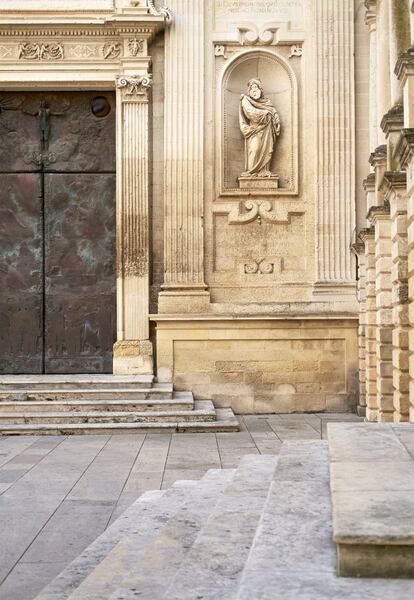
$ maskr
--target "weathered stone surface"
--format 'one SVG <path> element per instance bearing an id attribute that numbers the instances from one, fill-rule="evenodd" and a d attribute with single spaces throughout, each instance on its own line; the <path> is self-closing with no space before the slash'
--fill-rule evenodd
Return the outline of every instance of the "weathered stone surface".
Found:
<path id="1" fill-rule="evenodd" d="M 359 424 L 347 425 L 331 424 L 328 429 L 328 433 L 331 462 L 331 482 L 333 513 L 333 537 L 338 549 L 338 574 L 346 576 L 385 577 L 414 577 L 414 461 L 396 434 L 397 426 Z"/>

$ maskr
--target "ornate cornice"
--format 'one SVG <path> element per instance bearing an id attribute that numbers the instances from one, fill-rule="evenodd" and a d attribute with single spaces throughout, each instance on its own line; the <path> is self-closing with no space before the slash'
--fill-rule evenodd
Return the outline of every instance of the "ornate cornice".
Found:
<path id="1" fill-rule="evenodd" d="M 406 173 L 401 171 L 388 171 L 390 172 L 385 172 L 379 188 L 384 195 L 385 202 L 389 201 L 390 198 L 394 192 L 400 192 L 406 190 L 406 184 L 407 180 Z"/>
<path id="2" fill-rule="evenodd" d="M 403 126 L 404 120 L 404 110 L 402 104 L 397 104 L 388 111 L 383 117 L 380 125 L 387 138 L 390 133 L 401 130 Z"/>
<path id="3" fill-rule="evenodd" d="M 369 222 L 373 225 L 375 225 L 375 223 L 378 219 L 385 218 L 390 216 L 390 202 L 386 201 L 380 206 L 372 206 L 369 210 L 366 217 Z"/>
<path id="4" fill-rule="evenodd" d="M 375 173 L 370 173 L 367 177 L 363 182 L 363 187 L 366 192 L 370 192 L 375 191 L 376 178 Z"/>
<path id="5" fill-rule="evenodd" d="M 377 24 L 376 23 L 377 11 L 376 0 L 365 0 L 365 5 L 366 9 L 365 20 L 366 25 L 372 27 Z"/>
<path id="6" fill-rule="evenodd" d="M 371 227 L 367 228 L 361 229 L 357 236 L 357 238 L 361 243 L 365 244 L 366 241 L 375 237 L 375 229 L 374 227 Z"/>
<path id="7" fill-rule="evenodd" d="M 369 158 L 369 162 L 374 168 L 377 166 L 385 163 L 387 158 L 387 146 L 385 145 L 379 145 L 371 154 Z"/>
<path id="8" fill-rule="evenodd" d="M 399 80 L 403 83 L 407 76 L 414 74 L 414 47 L 410 47 L 407 51 L 402 53 L 398 58 L 394 71 L 395 74 Z"/>
<path id="9" fill-rule="evenodd" d="M 359 240 L 357 241 L 351 245 L 351 249 L 356 256 L 359 256 L 364 254 L 365 252 L 365 243 Z"/>
<path id="10" fill-rule="evenodd" d="M 401 130 L 400 136 L 394 152 L 394 158 L 398 161 L 402 168 L 406 168 L 409 161 L 414 155 L 414 128 L 406 128 Z"/>

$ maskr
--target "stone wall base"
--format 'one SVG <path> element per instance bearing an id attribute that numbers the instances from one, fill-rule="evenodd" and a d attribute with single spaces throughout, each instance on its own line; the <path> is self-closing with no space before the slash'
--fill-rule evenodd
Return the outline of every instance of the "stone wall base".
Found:
<path id="1" fill-rule="evenodd" d="M 159 382 L 173 382 L 177 390 L 191 390 L 197 399 L 210 399 L 219 407 L 230 407 L 237 413 L 255 413 L 328 412 L 343 412 L 356 410 L 357 400 L 358 349 L 358 323 L 356 318 L 326 318 L 310 317 L 285 319 L 275 318 L 246 318 L 179 316 L 155 315 L 153 319 L 157 326 L 157 377 Z"/>
<path id="2" fill-rule="evenodd" d="M 148 340 L 126 340 L 115 342 L 113 349 L 113 373 L 116 375 L 153 375 L 153 358 L 152 343 Z"/>

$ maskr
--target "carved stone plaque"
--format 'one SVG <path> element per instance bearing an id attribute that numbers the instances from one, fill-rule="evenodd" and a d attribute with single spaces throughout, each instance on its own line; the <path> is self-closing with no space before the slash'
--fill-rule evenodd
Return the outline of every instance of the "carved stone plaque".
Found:
<path id="1" fill-rule="evenodd" d="M 257 24 L 272 21 L 286 22 L 289 21 L 294 28 L 298 28 L 302 27 L 304 19 L 303 14 L 303 0 L 215 0 L 215 10 L 216 30 L 220 30 L 232 23 L 248 20 L 253 21 Z"/>

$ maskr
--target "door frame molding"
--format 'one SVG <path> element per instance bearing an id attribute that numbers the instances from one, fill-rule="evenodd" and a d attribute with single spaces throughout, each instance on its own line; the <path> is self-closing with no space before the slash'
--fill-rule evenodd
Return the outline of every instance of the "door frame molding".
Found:
<path id="1" fill-rule="evenodd" d="M 149 244 L 149 113 L 148 106 L 152 82 L 150 44 L 156 34 L 164 29 L 170 18 L 168 12 L 156 16 L 150 6 L 121 8 L 114 11 L 69 12 L 57 11 L 0 11 L 0 78 L 2 91 L 57 91 L 116 90 L 117 133 L 116 138 L 116 206 L 117 222 L 116 231 L 117 265 L 117 340 L 114 346 L 114 374 L 153 374 L 153 352 L 149 334 L 149 273 L 150 269 Z"/>

